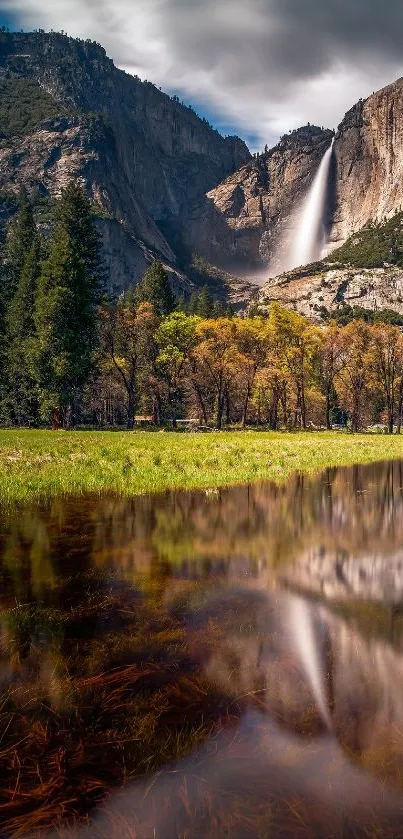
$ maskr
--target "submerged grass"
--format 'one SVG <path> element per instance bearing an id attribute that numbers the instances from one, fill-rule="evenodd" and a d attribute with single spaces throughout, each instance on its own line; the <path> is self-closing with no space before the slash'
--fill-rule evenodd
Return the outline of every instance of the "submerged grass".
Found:
<path id="1" fill-rule="evenodd" d="M 143 599 L 139 598 L 139 588 L 123 588 L 119 595 L 101 592 L 90 607 L 80 602 L 77 607 L 46 614 L 41 607 L 23 605 L 0 613 L 0 641 L 4 646 L 3 668 L 7 676 L 5 689 L 0 695 L 0 833 L 15 838 L 34 835 L 86 815 L 112 789 L 157 770 L 197 749 L 202 743 L 239 719 L 242 711 L 241 704 L 209 683 L 203 675 L 196 637 L 188 638 L 183 620 L 165 609 L 164 583 Z M 64 631 L 54 633 L 54 613 Z M 66 598 L 71 599 L 73 581 L 66 583 Z M 19 628 L 30 625 L 30 639 Z M 219 633 L 218 628 L 209 630 L 213 640 Z M 205 644 L 205 629 L 200 628 Z M 111 631 L 106 630 L 110 618 Z"/>
<path id="2" fill-rule="evenodd" d="M 29 500 L 39 496 L 51 496 L 63 494 L 98 493 L 109 491 L 129 495 L 135 495 L 172 489 L 207 489 L 261 480 L 283 480 L 294 471 L 313 472 L 330 467 L 366 463 L 403 457 L 403 437 L 378 434 L 351 435 L 335 432 L 285 433 L 255 431 L 211 434 L 134 432 L 73 432 L 38 430 L 1 430 L 0 435 L 0 499 L 3 503 Z"/>

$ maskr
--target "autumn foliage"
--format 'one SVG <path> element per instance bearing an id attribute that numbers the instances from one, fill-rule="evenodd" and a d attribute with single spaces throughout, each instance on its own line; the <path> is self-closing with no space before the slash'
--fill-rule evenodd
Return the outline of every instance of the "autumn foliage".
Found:
<path id="1" fill-rule="evenodd" d="M 156 315 L 151 304 L 141 303 L 135 309 L 135 304 L 122 298 L 114 309 L 104 309 L 100 316 L 102 336 L 99 371 L 91 386 L 89 399 L 95 420 L 102 424 L 112 421 L 125 422 L 132 428 L 136 415 L 150 416 L 157 425 L 168 421 L 176 428 L 179 419 L 190 419 L 219 428 L 233 424 L 268 426 L 272 429 L 304 429 L 310 426 L 348 425 L 353 432 L 370 424 L 384 423 L 389 431 L 400 430 L 403 405 L 403 334 L 399 327 L 380 323 L 372 325 L 360 320 L 341 326 L 333 322 L 321 328 L 302 316 L 273 303 L 268 317 L 224 317 L 206 319 L 176 311 L 162 317 Z"/>

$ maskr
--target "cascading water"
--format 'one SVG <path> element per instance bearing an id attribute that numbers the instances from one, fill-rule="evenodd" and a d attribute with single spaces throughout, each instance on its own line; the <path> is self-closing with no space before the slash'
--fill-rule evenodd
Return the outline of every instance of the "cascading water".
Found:
<path id="1" fill-rule="evenodd" d="M 323 157 L 311 188 L 307 196 L 301 211 L 292 257 L 293 267 L 297 267 L 308 264 L 321 258 L 325 240 L 325 234 L 323 221 L 326 207 L 326 198 L 334 141 L 334 139 Z"/>

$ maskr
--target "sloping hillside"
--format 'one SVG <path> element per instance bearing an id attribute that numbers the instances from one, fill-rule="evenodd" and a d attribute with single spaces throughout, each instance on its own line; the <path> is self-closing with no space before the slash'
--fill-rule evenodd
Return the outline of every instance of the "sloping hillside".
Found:
<path id="1" fill-rule="evenodd" d="M 287 273 L 266 282 L 259 292 L 258 305 L 263 311 L 276 300 L 316 320 L 322 320 L 337 312 L 347 314 L 346 309 L 376 312 L 387 309 L 403 315 L 403 213 L 399 212 L 383 223 L 369 225 L 351 237 L 323 261 Z"/>

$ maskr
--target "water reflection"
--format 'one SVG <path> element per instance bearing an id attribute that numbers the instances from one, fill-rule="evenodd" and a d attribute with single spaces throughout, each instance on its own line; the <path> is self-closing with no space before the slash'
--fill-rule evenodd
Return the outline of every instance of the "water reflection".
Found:
<path id="1" fill-rule="evenodd" d="M 403 801 L 403 500 L 402 463 L 329 471 L 318 479 L 297 476 L 282 487 L 267 484 L 222 491 L 218 494 L 174 493 L 131 500 L 113 497 L 59 500 L 13 512 L 2 510 L 0 553 L 0 771 L 0 828 L 6 836 L 58 835 L 80 837 L 255 837 L 400 836 Z"/>

